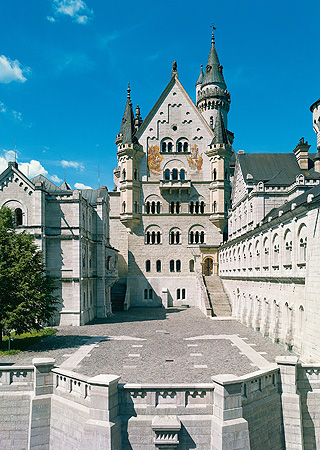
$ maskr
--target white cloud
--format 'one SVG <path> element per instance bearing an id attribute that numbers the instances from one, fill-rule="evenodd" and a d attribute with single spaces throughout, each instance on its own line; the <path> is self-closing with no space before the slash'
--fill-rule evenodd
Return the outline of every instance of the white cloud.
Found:
<path id="1" fill-rule="evenodd" d="M 0 112 L 5 113 L 6 113 L 7 109 L 3 102 L 0 102 Z"/>
<path id="2" fill-rule="evenodd" d="M 15 152 L 11 150 L 12 151 L 3 150 L 3 156 L 0 156 L 0 173 L 2 173 L 8 166 L 8 162 L 10 161 L 14 161 L 15 159 Z"/>
<path id="3" fill-rule="evenodd" d="M 25 82 L 26 80 L 25 75 L 24 77 L 23 72 L 28 72 L 31 70 L 28 68 L 23 68 L 18 60 L 12 61 L 8 58 L 1 54 L 0 59 L 0 83 L 9 83 L 15 81 Z"/>
<path id="4" fill-rule="evenodd" d="M 22 117 L 21 112 L 19 112 L 14 110 L 12 111 L 13 117 L 17 120 L 22 121 Z"/>
<path id="5" fill-rule="evenodd" d="M 92 187 L 84 185 L 83 183 L 75 183 L 74 186 L 76 189 L 92 189 Z"/>
<path id="6" fill-rule="evenodd" d="M 63 180 L 58 177 L 58 176 L 54 174 L 55 175 L 50 176 L 50 178 L 54 183 L 58 183 L 58 184 L 62 183 Z"/>
<path id="7" fill-rule="evenodd" d="M 84 166 L 83 163 L 74 161 L 70 161 L 62 160 L 59 164 L 63 167 L 68 168 L 72 168 L 78 170 L 84 170 Z"/>
<path id="8" fill-rule="evenodd" d="M 31 160 L 30 163 L 23 163 L 19 164 L 19 170 L 23 173 L 29 178 L 32 178 L 37 175 L 41 174 L 45 176 L 49 175 L 48 174 L 48 171 L 43 167 L 39 161 L 35 160 Z"/>
<path id="9" fill-rule="evenodd" d="M 53 16 L 47 16 L 47 20 L 51 22 L 56 22 L 56 17 L 63 16 L 68 16 L 72 18 L 74 22 L 81 24 L 86 24 L 92 19 L 93 15 L 93 10 L 88 8 L 87 4 L 82 0 L 53 0 L 52 4 L 53 10 Z"/>

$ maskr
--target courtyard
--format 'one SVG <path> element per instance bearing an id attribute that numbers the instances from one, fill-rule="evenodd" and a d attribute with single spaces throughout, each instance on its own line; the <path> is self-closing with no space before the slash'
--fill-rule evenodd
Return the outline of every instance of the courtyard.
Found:
<path id="1" fill-rule="evenodd" d="M 29 365 L 35 357 L 53 357 L 56 361 L 56 365 L 91 377 L 100 374 L 113 374 L 121 376 L 121 383 L 185 383 L 210 382 L 213 375 L 229 373 L 239 376 L 270 367 L 274 362 L 276 356 L 292 354 L 281 345 L 274 343 L 268 338 L 230 318 L 207 318 L 196 308 L 133 308 L 128 311 L 115 313 L 113 317 L 101 321 L 96 320 L 82 327 L 58 327 L 58 333 L 45 339 L 28 350 L 12 356 L 0 356 L 0 365 Z"/>

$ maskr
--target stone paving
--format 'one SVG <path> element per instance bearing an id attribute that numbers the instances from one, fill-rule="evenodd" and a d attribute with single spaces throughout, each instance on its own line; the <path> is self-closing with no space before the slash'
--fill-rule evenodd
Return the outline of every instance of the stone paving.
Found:
<path id="1" fill-rule="evenodd" d="M 22 365 L 31 364 L 33 357 L 51 357 L 56 359 L 56 365 L 91 377 L 102 373 L 121 375 L 121 382 L 140 383 L 189 383 L 210 382 L 212 375 L 227 373 L 240 376 L 260 369 L 274 362 L 276 356 L 292 354 L 281 345 L 274 343 L 260 334 L 232 319 L 213 320 L 204 316 L 199 310 L 191 308 L 171 308 L 166 310 L 161 308 L 133 308 L 126 312 L 118 312 L 114 316 L 103 321 L 97 320 L 88 325 L 80 327 L 59 327 L 56 336 L 50 336 L 34 346 L 28 351 L 12 356 L 0 356 L 0 365 L 9 364 Z"/>

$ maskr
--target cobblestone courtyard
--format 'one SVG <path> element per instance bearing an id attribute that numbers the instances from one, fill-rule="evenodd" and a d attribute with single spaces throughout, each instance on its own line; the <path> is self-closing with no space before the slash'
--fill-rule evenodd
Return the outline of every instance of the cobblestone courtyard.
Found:
<path id="1" fill-rule="evenodd" d="M 117 312 L 114 316 L 103 321 L 96 321 L 81 327 L 60 327 L 57 334 L 46 338 L 28 351 L 12 356 L 0 356 L 0 365 L 14 364 L 21 365 L 31 364 L 33 357 L 51 357 L 56 359 L 56 365 L 90 376 L 94 376 L 102 373 L 121 375 L 120 382 L 143 383 L 169 383 L 210 382 L 212 375 L 227 373 L 240 376 L 269 366 L 277 355 L 291 354 L 281 345 L 272 343 L 271 340 L 232 319 L 207 318 L 198 309 L 178 308 L 165 309 L 159 308 L 133 308 L 126 312 Z"/>

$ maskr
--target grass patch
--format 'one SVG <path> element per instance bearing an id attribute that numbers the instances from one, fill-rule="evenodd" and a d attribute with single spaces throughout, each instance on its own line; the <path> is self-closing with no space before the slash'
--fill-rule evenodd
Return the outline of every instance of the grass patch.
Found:
<path id="1" fill-rule="evenodd" d="M 8 351 L 8 341 L 9 337 L 5 335 L 2 339 L 2 344 L 0 350 L 0 355 L 14 355 L 28 349 L 33 345 L 40 341 L 44 338 L 51 335 L 55 334 L 57 331 L 57 329 L 51 328 L 46 328 L 39 331 L 35 330 L 19 335 L 14 332 L 11 333 L 11 338 L 13 338 L 10 343 L 10 351 Z"/>

